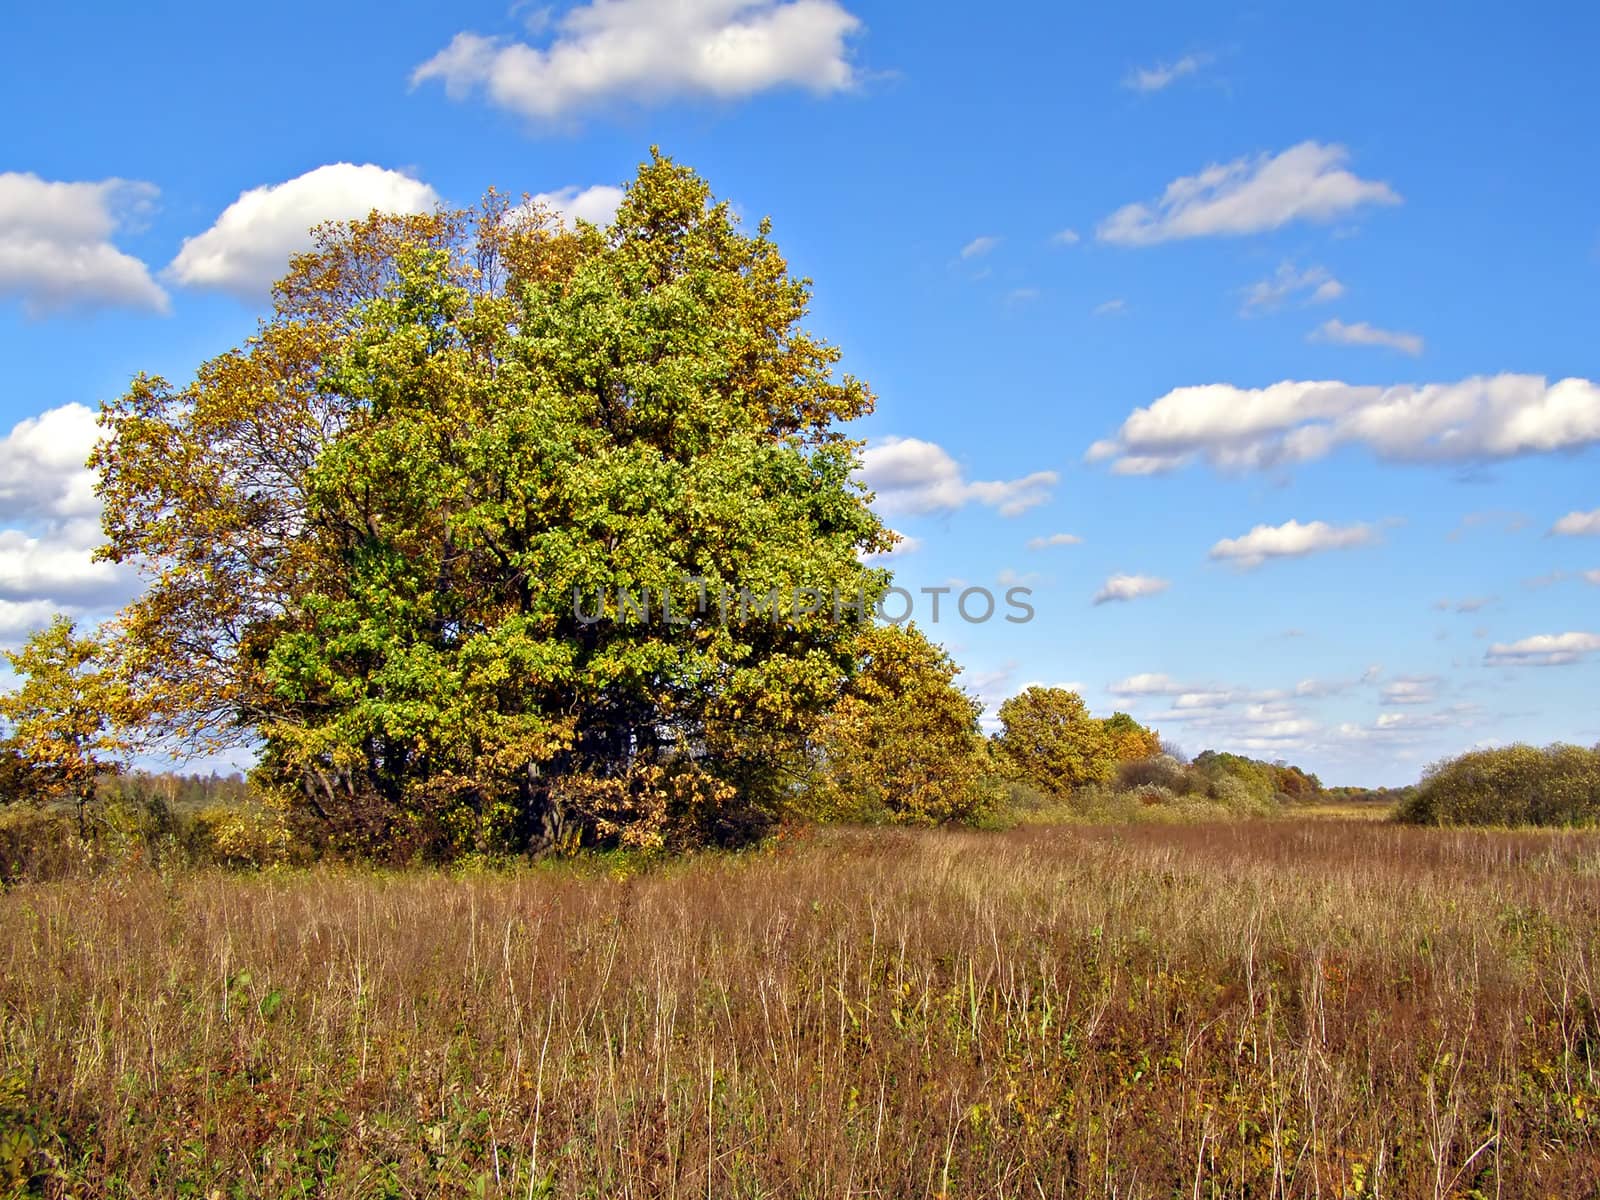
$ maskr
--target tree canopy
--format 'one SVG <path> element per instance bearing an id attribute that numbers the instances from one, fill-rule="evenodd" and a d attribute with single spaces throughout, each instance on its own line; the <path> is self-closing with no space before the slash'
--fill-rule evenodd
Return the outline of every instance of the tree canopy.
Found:
<path id="1" fill-rule="evenodd" d="M 0 787 L 18 798 L 67 799 L 76 805 L 80 837 L 85 833 L 86 811 L 101 775 L 118 769 L 126 745 L 115 724 L 115 714 L 123 708 L 118 683 L 101 668 L 101 646 L 97 640 L 80 634 L 71 620 L 59 615 L 51 624 L 33 634 L 20 650 L 4 654 L 22 683 L 13 691 L 0 694 L 0 714 L 10 731 L 0 751 Z"/>
<path id="2" fill-rule="evenodd" d="M 1062 795 L 1084 785 L 1109 780 L 1115 765 L 1115 739 L 1104 721 L 1092 717 L 1081 696 L 1066 689 L 1034 685 L 1004 702 L 997 713 L 1003 730 L 995 741 L 1003 758 L 1017 774 L 1044 792 Z"/>
<path id="3" fill-rule="evenodd" d="M 989 765 L 986 743 L 979 724 L 981 705 L 953 684 L 959 669 L 947 653 L 914 627 L 887 626 L 863 629 L 856 640 L 857 671 L 820 725 L 816 738 L 819 777 L 815 797 L 821 815 L 845 819 L 883 819 L 906 824 L 934 824 L 971 818 L 982 808 L 985 798 L 981 778 Z"/>
<path id="4" fill-rule="evenodd" d="M 869 387 L 835 371 L 839 351 L 804 330 L 810 284 L 791 276 L 765 222 L 749 235 L 695 174 L 658 154 L 640 168 L 610 228 L 566 228 L 553 214 L 491 194 L 477 211 L 371 218 L 325 227 L 276 288 L 273 314 L 246 345 L 208 361 L 184 387 L 143 376 L 102 414 L 108 436 L 96 456 L 110 558 L 140 563 L 149 585 L 120 618 L 116 658 L 143 727 L 196 748 L 251 740 L 263 747 L 259 779 L 288 795 L 319 836 L 355 849 L 536 848 L 557 839 L 653 845 L 676 838 L 735 840 L 768 819 L 787 791 L 784 769 L 853 666 L 852 646 L 886 580 L 860 558 L 892 542 L 852 476 L 858 447 L 836 427 L 872 409 Z M 799 588 L 830 601 L 763 616 L 728 597 L 794 595 Z"/>

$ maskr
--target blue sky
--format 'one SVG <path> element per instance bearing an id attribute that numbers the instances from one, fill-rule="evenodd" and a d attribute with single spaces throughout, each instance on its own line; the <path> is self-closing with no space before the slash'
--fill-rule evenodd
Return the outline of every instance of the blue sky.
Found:
<path id="1" fill-rule="evenodd" d="M 548 194 L 580 215 L 600 215 L 653 143 L 702 172 L 750 220 L 768 213 L 794 269 L 817 280 L 812 322 L 881 396 L 861 430 L 883 513 L 909 540 L 893 561 L 902 586 L 1031 586 L 1034 622 L 934 625 L 991 703 L 1032 681 L 1078 685 L 1095 710 L 1130 709 L 1190 752 L 1213 746 L 1306 764 L 1331 782 L 1404 783 L 1429 761 L 1484 742 L 1600 739 L 1600 485 L 1594 482 L 1600 427 L 1600 180 L 1592 67 L 1600 16 L 1586 6 L 1120 6 L 893 4 L 861 0 L 601 0 L 572 6 L 461 4 L 9 7 L 0 17 L 0 101 L 11 115 L 0 157 L 0 641 L 11 642 L 56 608 L 93 620 L 126 596 L 128 581 L 86 561 L 95 518 L 78 469 L 92 409 L 143 369 L 179 378 L 249 334 L 265 303 L 264 284 L 313 220 L 382 207 L 472 203 L 486 187 Z"/>

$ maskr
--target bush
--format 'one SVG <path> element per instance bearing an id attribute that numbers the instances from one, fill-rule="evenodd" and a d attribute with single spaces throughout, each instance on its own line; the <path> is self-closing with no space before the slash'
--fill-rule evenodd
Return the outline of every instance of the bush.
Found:
<path id="1" fill-rule="evenodd" d="M 1562 744 L 1541 748 L 1521 744 L 1504 748 L 1476 751 L 1431 766 L 1413 795 L 1402 803 L 1395 818 L 1411 824 L 1514 826 L 1585 826 L 1600 823 L 1600 750 Z"/>
<path id="2" fill-rule="evenodd" d="M 1194 790 L 1193 781 L 1183 765 L 1170 755 L 1161 754 L 1139 760 L 1125 763 L 1118 768 L 1117 783 L 1121 789 L 1134 790 L 1148 786 L 1158 787 L 1175 793 L 1184 794 Z"/>
<path id="3" fill-rule="evenodd" d="M 0 810 L 0 882 L 7 886 L 25 880 L 61 879 L 75 873 L 86 865 L 89 857 L 88 846 L 77 837 L 75 822 L 63 812 L 30 804 L 15 804 Z"/>
<path id="4" fill-rule="evenodd" d="M 262 867 L 281 864 L 289 861 L 293 844 L 284 816 L 280 811 L 259 807 L 238 808 L 211 804 L 195 814 L 189 838 L 191 853 L 196 859 L 236 867 Z"/>

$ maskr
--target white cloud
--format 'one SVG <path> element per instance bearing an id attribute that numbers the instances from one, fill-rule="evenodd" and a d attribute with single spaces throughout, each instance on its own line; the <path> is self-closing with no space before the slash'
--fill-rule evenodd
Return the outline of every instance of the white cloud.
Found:
<path id="1" fill-rule="evenodd" d="M 1059 477 L 1052 471 L 1040 471 L 1009 481 L 968 481 L 954 458 L 938 444 L 914 438 L 889 437 L 868 445 L 862 455 L 861 476 L 869 488 L 877 494 L 876 505 L 881 511 L 917 514 L 955 510 L 973 502 L 994 509 L 1002 516 L 1013 517 L 1047 501 Z"/>
<path id="2" fill-rule="evenodd" d="M 1556 522 L 1551 531 L 1553 534 L 1568 536 L 1600 536 L 1600 508 L 1587 512 L 1573 511 Z"/>
<path id="3" fill-rule="evenodd" d="M 1113 473 L 1134 475 L 1158 473 L 1182 466 L 1198 457 L 1223 470 L 1255 469 L 1320 459 L 1343 445 L 1362 445 L 1384 460 L 1408 462 L 1463 462 L 1499 460 L 1528 454 L 1575 450 L 1600 442 L 1600 384 L 1574 377 L 1551 384 L 1543 376 L 1504 374 L 1445 384 L 1358 386 L 1335 381 L 1285 381 L 1256 389 L 1217 383 L 1177 388 L 1127 417 L 1116 438 L 1096 442 L 1086 454 L 1086 462 L 1112 461 Z"/>
<path id="4" fill-rule="evenodd" d="M 540 193 L 530 198 L 533 203 L 558 213 L 569 227 L 580 219 L 604 228 L 612 223 L 625 194 L 623 188 L 607 185 L 598 185 L 581 189 L 574 185 L 551 192 Z"/>
<path id="5" fill-rule="evenodd" d="M 1135 247 L 1190 237 L 1252 234 L 1275 229 L 1297 220 L 1328 222 L 1369 204 L 1398 204 L 1401 198 L 1386 183 L 1364 180 L 1343 168 L 1349 154 L 1344 147 L 1307 141 L 1275 155 L 1263 154 L 1208 166 L 1197 175 L 1175 179 L 1154 204 L 1134 203 L 1117 210 L 1096 228 L 1100 240 Z"/>
<path id="6" fill-rule="evenodd" d="M 97 182 L 50 182 L 30 173 L 0 172 L 0 296 L 20 299 L 27 314 L 34 318 L 66 310 L 117 307 L 165 313 L 169 300 L 142 261 L 118 249 L 110 239 L 151 207 L 159 191 L 151 184 L 113 178 Z"/>
<path id="7" fill-rule="evenodd" d="M 1001 242 L 998 237 L 986 235 L 976 237 L 961 248 L 960 257 L 965 260 L 984 256 L 991 252 Z"/>
<path id="8" fill-rule="evenodd" d="M 94 413 L 84 405 L 73 403 L 21 420 L 0 442 L 0 520 L 31 517 L 70 518 L 99 513 L 99 503 L 93 492 L 94 478 L 86 463 L 100 434 Z"/>
<path id="9" fill-rule="evenodd" d="M 1396 678 L 1381 689 L 1381 703 L 1392 706 L 1407 705 L 1420 705 L 1433 703 L 1436 698 L 1437 678 L 1430 676 L 1407 676 Z"/>
<path id="10" fill-rule="evenodd" d="M 887 551 L 862 555 L 861 560 L 866 563 L 877 564 L 900 558 L 920 550 L 923 544 L 922 539 L 896 532 L 897 540 L 893 548 Z"/>
<path id="11" fill-rule="evenodd" d="M 1231 685 L 1197 684 L 1160 673 L 1137 674 L 1107 687 L 1108 695 L 1136 710 L 1142 722 L 1157 727 L 1180 727 L 1188 738 L 1203 738 L 1209 745 L 1249 753 L 1269 752 L 1272 757 L 1288 749 L 1306 750 L 1324 744 L 1324 728 L 1304 707 L 1376 681 L 1377 668 L 1370 669 L 1359 678 L 1340 680 L 1307 679 L 1288 689 L 1262 689 Z M 1147 701 L 1167 700 L 1167 708 L 1154 711 Z M 1352 725 L 1341 731 L 1347 736 L 1360 728 Z"/>
<path id="12" fill-rule="evenodd" d="M 1101 590 L 1094 596 L 1093 604 L 1098 605 L 1113 602 L 1125 602 L 1167 591 L 1171 585 L 1170 581 L 1159 577 L 1139 575 L 1115 574 L 1108 578 Z"/>
<path id="13" fill-rule="evenodd" d="M 544 47 L 464 31 L 411 74 L 412 85 L 438 79 L 457 100 L 480 89 L 493 104 L 534 120 L 548 122 L 620 102 L 652 104 L 695 95 L 728 101 L 782 86 L 801 87 L 821 95 L 852 88 L 856 78 L 845 43 L 861 28 L 860 20 L 832 0 L 592 0 L 561 15 L 553 38 Z"/>
<path id="14" fill-rule="evenodd" d="M 1336 318 L 1331 318 L 1308 334 L 1308 340 L 1354 346 L 1374 346 L 1392 349 L 1413 356 L 1419 356 L 1424 351 L 1424 339 L 1418 334 L 1380 329 L 1365 322 L 1346 323 Z"/>
<path id="15" fill-rule="evenodd" d="M 1017 663 L 1010 662 L 999 668 L 988 670 L 975 670 L 965 667 L 958 675 L 959 685 L 963 690 L 976 697 L 983 706 L 984 713 L 980 721 L 986 733 L 998 733 L 1000 726 L 995 711 L 1007 699 L 1021 689 L 1014 687 L 1014 681 Z"/>
<path id="16" fill-rule="evenodd" d="M 1434 610 L 1444 612 L 1453 612 L 1457 614 L 1475 614 L 1488 607 L 1495 602 L 1495 597 L 1470 597 L 1459 600 L 1443 599 L 1434 603 Z"/>
<path id="17" fill-rule="evenodd" d="M 421 213 L 438 207 L 441 198 L 430 186 L 401 173 L 370 164 L 337 163 L 321 166 L 283 183 L 261 186 L 243 192 L 204 233 L 187 239 L 167 270 L 171 277 L 184 285 L 224 290 L 250 302 L 263 298 L 273 282 L 286 273 L 290 257 L 312 245 L 311 229 L 322 222 L 363 218 L 375 210 L 387 213 Z"/>
<path id="18" fill-rule="evenodd" d="M 1098 305 L 1092 310 L 1094 316 L 1114 316 L 1125 315 L 1127 311 L 1126 301 L 1122 298 L 1114 298 Z"/>
<path id="19" fill-rule="evenodd" d="M 93 553 L 103 540 L 99 519 L 100 505 L 93 492 L 94 476 L 85 463 L 100 434 L 92 411 L 74 403 L 22 420 L 0 442 L 0 636 L 11 637 L 42 625 L 58 610 L 75 616 L 103 612 L 127 600 L 137 580 L 133 568 L 93 561 Z"/>
<path id="20" fill-rule="evenodd" d="M 1124 697 L 1177 695 L 1189 689 L 1169 675 L 1158 673 L 1140 673 L 1108 686 L 1108 691 L 1111 695 Z"/>
<path id="21" fill-rule="evenodd" d="M 1491 665 L 1519 666 L 1553 666 L 1574 663 L 1593 653 L 1600 652 L 1600 634 L 1581 632 L 1569 632 L 1561 634 L 1532 636 L 1512 643 L 1496 643 L 1487 650 L 1485 661 Z"/>
<path id="22" fill-rule="evenodd" d="M 1039 550 L 1052 547 L 1081 545 L 1083 540 L 1080 536 L 1062 532 L 1030 539 L 1027 543 L 1028 550 Z"/>
<path id="23" fill-rule="evenodd" d="M 1278 526 L 1258 525 L 1241 537 L 1218 541 L 1210 550 L 1210 559 L 1231 562 L 1242 568 L 1253 568 L 1273 558 L 1300 557 L 1330 550 L 1350 548 L 1371 543 L 1375 537 L 1374 529 L 1364 523 L 1340 528 L 1319 520 L 1303 524 L 1294 519 Z"/>
<path id="24" fill-rule="evenodd" d="M 1403 712 L 1381 712 L 1371 725 L 1361 725 L 1350 723 L 1341 724 L 1337 732 L 1345 740 L 1398 744 L 1415 743 L 1428 733 L 1446 729 L 1459 730 L 1471 729 L 1479 720 L 1482 712 L 1476 705 L 1457 704 L 1435 713 Z"/>
<path id="25" fill-rule="evenodd" d="M 11 601 L 0 598 L 0 648 L 16 648 L 34 631 L 47 625 L 60 609 L 49 601 Z"/>
<path id="26" fill-rule="evenodd" d="M 1066 228 L 1053 235 L 1050 240 L 1052 244 L 1059 246 L 1070 246 L 1078 244 L 1081 239 L 1079 233 L 1074 229 Z"/>
<path id="27" fill-rule="evenodd" d="M 1123 81 L 1123 87 L 1146 93 L 1163 90 L 1179 79 L 1195 73 L 1211 62 L 1211 56 L 1203 54 L 1189 54 L 1171 63 L 1158 63 L 1148 68 L 1136 68 L 1130 71 Z"/>
<path id="28" fill-rule="evenodd" d="M 63 602 L 109 604 L 122 599 L 130 583 L 130 572 L 109 562 L 93 562 L 92 553 L 104 541 L 97 518 L 51 523 L 45 533 L 35 536 L 18 529 L 0 529 L 0 598 L 23 600 L 47 598 Z"/>
<path id="29" fill-rule="evenodd" d="M 1600 586 L 1600 569 L 1586 570 L 1582 574 L 1585 581 L 1592 585 Z"/>
<path id="30" fill-rule="evenodd" d="M 1282 262 L 1272 277 L 1258 281 L 1245 289 L 1241 314 L 1247 316 L 1276 309 L 1295 297 L 1304 294 L 1304 300 L 1308 305 L 1336 300 L 1345 293 L 1344 285 L 1323 266 L 1315 265 L 1300 269 L 1291 262 Z"/>
<path id="31" fill-rule="evenodd" d="M 1295 696 L 1304 699 L 1321 699 L 1346 692 L 1364 680 L 1325 680 L 1309 678 L 1298 682 L 1293 690 Z"/>

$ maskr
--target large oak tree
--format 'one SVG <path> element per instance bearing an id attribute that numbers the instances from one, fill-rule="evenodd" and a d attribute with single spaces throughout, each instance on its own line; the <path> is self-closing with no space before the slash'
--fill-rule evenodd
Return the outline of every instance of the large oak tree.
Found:
<path id="1" fill-rule="evenodd" d="M 611 226 L 567 228 L 550 214 L 493 195 L 477 211 L 383 217 L 325 227 L 275 291 L 274 313 L 246 345 L 211 360 L 183 387 L 144 377 L 102 414 L 108 436 L 97 455 L 110 558 L 141 564 L 149 586 L 119 619 L 118 660 L 147 730 L 195 749 L 247 740 L 262 747 L 261 778 L 288 793 L 322 836 L 351 849 L 424 853 L 540 847 L 559 837 L 614 843 L 740 839 L 773 813 L 790 787 L 784 770 L 853 667 L 852 645 L 886 579 L 860 559 L 892 542 L 852 476 L 858 447 L 837 428 L 873 406 L 866 384 L 834 373 L 839 351 L 804 330 L 809 282 L 792 277 L 764 221 L 751 236 L 692 172 L 657 154 L 639 170 Z M 772 620 L 729 598 L 773 593 L 808 601 Z M 650 619 L 617 609 L 617 593 L 650 598 Z"/>

